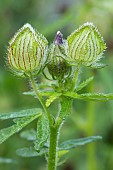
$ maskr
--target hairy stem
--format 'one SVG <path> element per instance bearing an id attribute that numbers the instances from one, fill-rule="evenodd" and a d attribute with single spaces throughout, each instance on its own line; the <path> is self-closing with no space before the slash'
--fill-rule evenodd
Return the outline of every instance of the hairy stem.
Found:
<path id="1" fill-rule="evenodd" d="M 55 126 L 51 125 L 52 119 L 50 114 L 48 110 L 43 101 L 42 97 L 41 97 L 39 92 L 38 92 L 36 84 L 34 79 L 32 75 L 31 74 L 30 81 L 31 79 L 31 83 L 36 95 L 40 102 L 43 108 L 48 116 L 50 128 L 50 145 L 49 149 L 48 164 L 48 170 L 56 170 L 57 162 L 57 152 L 56 148 L 57 149 L 58 133 L 59 128 L 60 124 L 59 126 Z"/>
<path id="2" fill-rule="evenodd" d="M 38 91 L 35 81 L 33 76 L 31 75 L 30 77 L 31 83 L 35 93 L 41 104 L 43 108 L 48 116 L 50 129 L 50 144 L 48 156 L 48 170 L 56 170 L 57 164 L 57 152 L 58 140 L 59 132 L 60 128 L 63 123 L 65 119 L 70 113 L 71 108 L 72 104 L 72 100 L 65 97 L 61 97 L 61 108 L 60 113 L 56 119 L 55 123 L 53 125 L 52 122 L 52 118 L 47 108 L 44 103 L 42 98 L 39 92 Z"/>
<path id="3" fill-rule="evenodd" d="M 77 66 L 77 67 L 74 73 L 73 80 L 72 89 L 70 90 L 74 91 L 76 83 L 77 83 L 77 81 L 79 74 L 81 65 L 80 62 Z"/>
<path id="4" fill-rule="evenodd" d="M 70 113 L 71 111 L 72 104 L 72 100 L 68 98 L 64 97 L 61 97 L 60 101 L 61 103 L 61 109 L 59 114 L 57 118 L 56 119 L 54 126 L 51 126 L 50 129 L 50 146 L 49 151 L 48 166 L 48 170 L 56 170 L 57 164 L 57 150 L 59 135 L 61 126 L 63 125 L 64 121 Z"/>
<path id="5" fill-rule="evenodd" d="M 58 136 L 59 128 L 58 128 L 55 126 L 51 126 L 50 129 L 50 145 L 49 150 L 48 165 L 48 170 L 56 170 L 57 164 L 57 150 L 58 140 Z"/>
<path id="6" fill-rule="evenodd" d="M 46 114 L 47 114 L 50 124 L 52 120 L 52 119 L 50 114 L 44 102 L 43 101 L 43 100 L 39 92 L 38 91 L 35 81 L 33 76 L 31 74 L 30 78 L 32 87 L 33 88 L 35 93 L 43 108 L 44 109 Z"/>

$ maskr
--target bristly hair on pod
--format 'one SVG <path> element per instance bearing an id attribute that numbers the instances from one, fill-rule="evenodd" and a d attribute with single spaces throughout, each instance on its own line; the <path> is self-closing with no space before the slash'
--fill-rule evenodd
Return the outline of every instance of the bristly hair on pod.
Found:
<path id="1" fill-rule="evenodd" d="M 10 41 L 9 44 L 7 56 L 8 56 L 7 59 L 9 67 L 13 70 L 14 74 L 16 73 L 18 75 L 27 75 L 30 73 L 34 75 L 38 73 L 43 66 L 46 61 L 47 56 L 48 42 L 45 37 L 33 29 L 31 25 L 27 23 L 20 29 L 18 31 Z"/>
<path id="2" fill-rule="evenodd" d="M 102 57 L 103 53 L 106 49 L 106 45 L 103 39 L 103 38 L 96 27 L 95 27 L 93 23 L 89 22 L 87 22 L 81 26 L 73 32 L 67 37 L 68 47 L 68 55 L 66 59 L 69 62 L 75 63 L 77 62 L 82 64 L 86 66 L 98 66 L 97 60 L 98 62 Z"/>

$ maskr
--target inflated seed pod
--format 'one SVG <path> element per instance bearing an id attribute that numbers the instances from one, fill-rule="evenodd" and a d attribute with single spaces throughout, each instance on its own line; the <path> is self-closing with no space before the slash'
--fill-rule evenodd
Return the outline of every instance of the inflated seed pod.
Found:
<path id="1" fill-rule="evenodd" d="M 69 77 L 69 76 L 71 72 L 71 68 L 64 59 L 67 54 L 68 50 L 67 45 L 67 41 L 62 39 L 64 38 L 63 37 L 60 31 L 57 32 L 54 42 L 50 45 L 50 47 L 48 53 L 48 59 L 49 61 L 47 66 L 49 71 L 49 72 L 54 80 L 62 80 L 67 77 Z"/>
<path id="2" fill-rule="evenodd" d="M 26 75 L 30 73 L 35 74 L 37 74 L 41 68 L 44 64 L 46 60 L 48 44 L 48 42 L 45 37 L 40 34 L 33 29 L 30 24 L 25 24 L 14 36 L 9 43 L 8 52 L 8 63 L 11 69 L 15 71 L 14 72 Z"/>
<path id="3" fill-rule="evenodd" d="M 93 24 L 94 23 L 89 23 L 87 22 L 76 30 L 70 35 L 69 35 L 67 39 L 68 43 L 68 54 L 66 60 L 68 60 L 68 62 L 77 63 L 75 62 L 82 63 L 84 65 L 89 66 L 95 64 L 102 56 L 103 52 L 106 48 L 106 44 L 104 42 L 103 38 L 100 34 L 97 29 Z"/>

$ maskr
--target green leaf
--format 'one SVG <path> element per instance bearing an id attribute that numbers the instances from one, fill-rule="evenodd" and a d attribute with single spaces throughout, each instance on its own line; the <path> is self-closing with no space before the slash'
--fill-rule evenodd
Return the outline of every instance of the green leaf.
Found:
<path id="1" fill-rule="evenodd" d="M 96 101 L 94 102 L 98 101 L 96 102 L 101 101 L 99 102 L 104 101 L 113 100 L 113 93 L 103 94 L 105 93 L 92 93 L 78 94 L 74 92 L 67 92 L 62 95 L 67 96 L 75 99 L 79 99 L 87 101 L 87 100 L 90 101 Z"/>
<path id="2" fill-rule="evenodd" d="M 43 148 L 39 151 L 41 152 L 37 152 L 33 147 L 28 148 L 26 146 L 25 148 L 21 148 L 16 151 L 16 154 L 23 157 L 34 157 L 41 156 L 47 153 L 48 151 L 48 149 Z"/>
<path id="3" fill-rule="evenodd" d="M 59 117 L 60 118 L 63 120 L 65 120 L 67 116 L 71 113 L 72 106 L 72 102 L 71 98 L 66 97 L 62 96 L 61 98 L 60 105 L 61 103 L 61 108 L 60 112 Z"/>
<path id="4" fill-rule="evenodd" d="M 2 163 L 7 164 L 12 164 L 13 162 L 13 164 L 17 163 L 17 161 L 13 159 L 8 158 L 4 158 L 0 157 L 0 164 L 4 164 Z"/>
<path id="5" fill-rule="evenodd" d="M 36 131 L 33 129 L 29 129 L 31 130 L 26 130 L 21 132 L 20 134 L 21 138 L 23 138 L 29 141 L 33 141 L 36 140 Z"/>
<path id="6" fill-rule="evenodd" d="M 40 91 L 40 93 L 42 97 L 45 96 L 49 96 L 53 94 L 56 95 L 54 94 L 58 94 L 52 91 Z M 36 97 L 35 92 L 33 91 L 29 91 L 27 92 L 22 93 L 25 95 L 28 95 Z"/>
<path id="7" fill-rule="evenodd" d="M 100 136 L 90 136 L 92 137 L 88 137 L 79 139 L 72 139 L 64 142 L 60 144 L 59 149 L 60 150 L 70 150 L 70 149 L 78 147 L 89 143 L 94 142 L 103 138 Z"/>
<path id="8" fill-rule="evenodd" d="M 94 64 L 101 58 L 103 53 L 106 48 L 106 44 L 104 42 L 103 38 L 97 29 L 94 25 L 95 24 L 91 23 L 87 22 L 76 30 L 70 35 L 68 36 L 67 41 L 68 39 L 69 55 L 67 57 L 68 62 L 72 62 L 76 64 L 78 61 L 78 63 L 82 63 L 83 65 L 90 66 Z"/>
<path id="9" fill-rule="evenodd" d="M 2 120 L 15 118 L 20 117 L 24 117 L 29 116 L 36 115 L 43 112 L 42 111 L 40 108 L 32 108 L 34 109 L 29 109 L 16 112 L 6 113 L 4 113 L 0 114 L 0 119 Z"/>
<path id="10" fill-rule="evenodd" d="M 77 91 L 79 91 L 88 85 L 94 78 L 93 76 L 89 78 L 84 81 L 79 85 L 75 88 L 75 91 L 79 92 Z"/>
<path id="11" fill-rule="evenodd" d="M 46 143 L 49 136 L 49 121 L 47 115 L 43 114 L 44 115 L 41 115 L 37 123 L 37 135 L 35 143 L 35 148 L 36 150 L 40 150 L 40 148 L 44 146 L 45 142 Z"/>
<path id="12" fill-rule="evenodd" d="M 1 130 L 0 131 L 0 144 L 7 140 L 9 137 L 18 132 L 27 125 L 40 116 L 41 116 L 41 114 L 37 114 L 37 115 L 30 116 L 28 117 L 18 118 L 13 121 L 17 124 L 15 124 L 7 128 L 5 128 Z"/>
<path id="13" fill-rule="evenodd" d="M 69 150 L 59 150 L 58 153 L 57 162 L 57 166 L 59 166 L 66 162 L 67 159 L 63 157 L 68 154 Z"/>
<path id="14" fill-rule="evenodd" d="M 49 107 L 51 103 L 55 100 L 60 96 L 61 96 L 61 93 L 54 93 L 49 97 L 50 98 L 46 100 L 46 107 Z"/>
<path id="15" fill-rule="evenodd" d="M 78 99 L 80 95 L 75 92 L 69 91 L 64 93 L 63 94 L 63 95 L 71 98 Z"/>
<path id="16" fill-rule="evenodd" d="M 85 93 L 87 94 L 83 94 L 79 95 L 79 99 L 86 100 L 95 101 L 99 102 L 97 101 L 104 101 L 113 100 L 113 93 L 106 94 L 102 93 Z"/>

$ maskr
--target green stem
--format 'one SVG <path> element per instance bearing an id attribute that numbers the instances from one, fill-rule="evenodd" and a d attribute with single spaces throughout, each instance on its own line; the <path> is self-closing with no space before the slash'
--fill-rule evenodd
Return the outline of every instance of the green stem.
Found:
<path id="1" fill-rule="evenodd" d="M 74 91 L 75 87 L 75 86 L 77 82 L 78 77 L 81 65 L 81 64 L 80 62 L 77 66 L 76 70 L 75 70 L 73 78 L 73 82 L 72 89 L 70 90 Z"/>
<path id="2" fill-rule="evenodd" d="M 37 87 L 33 76 L 31 75 L 30 77 L 31 83 L 36 95 L 40 102 L 43 108 L 48 116 L 50 129 L 50 144 L 48 156 L 48 170 L 56 170 L 57 164 L 57 150 L 58 142 L 59 130 L 61 126 L 62 125 L 65 118 L 69 115 L 71 106 L 72 106 L 72 100 L 65 97 L 62 97 L 61 100 L 61 109 L 60 113 L 56 119 L 55 123 L 54 124 L 53 126 L 52 123 L 52 118 L 40 94 L 37 89 Z"/>
<path id="3" fill-rule="evenodd" d="M 33 76 L 31 75 L 30 77 L 31 83 L 36 95 L 40 102 L 43 108 L 48 116 L 50 128 L 50 145 L 49 150 L 48 165 L 48 170 L 56 170 L 57 162 L 57 149 L 58 133 L 60 125 L 59 123 L 59 125 L 57 124 L 59 126 L 53 126 L 51 125 L 52 119 L 52 118 L 46 106 L 45 105 L 41 96 L 37 89 L 37 87 Z"/>
<path id="4" fill-rule="evenodd" d="M 33 76 L 31 74 L 30 78 L 32 87 L 33 88 L 35 93 L 43 108 L 48 116 L 49 121 L 51 124 L 52 119 L 50 114 L 44 102 L 43 101 L 43 100 L 39 92 L 38 92 L 36 84 Z"/>
<path id="5" fill-rule="evenodd" d="M 70 115 L 72 106 L 72 99 L 67 97 L 61 96 L 60 98 L 61 102 L 60 100 L 61 104 L 61 109 L 60 113 L 58 117 L 58 121 L 60 121 L 60 119 L 63 120 L 65 120 L 67 117 L 68 116 Z"/>
<path id="6" fill-rule="evenodd" d="M 57 164 L 57 150 L 58 140 L 58 136 L 59 128 L 56 128 L 56 126 L 51 126 L 50 129 L 50 145 L 49 150 L 48 165 L 48 170 L 56 170 Z"/>
<path id="7" fill-rule="evenodd" d="M 50 129 L 50 146 L 49 151 L 48 166 L 48 170 L 56 170 L 57 164 L 57 149 L 56 149 L 58 145 L 58 137 L 60 132 L 61 126 L 62 126 L 64 121 L 69 114 L 70 114 L 72 105 L 72 100 L 68 98 L 62 96 L 60 100 L 62 101 L 60 101 L 61 103 L 61 109 L 59 114 L 57 118 L 56 119 L 54 126 L 51 126 Z"/>

